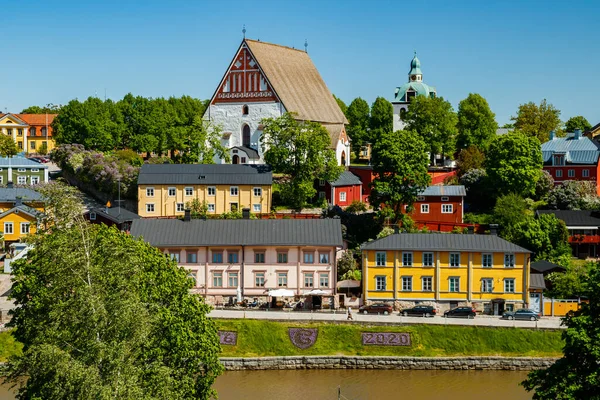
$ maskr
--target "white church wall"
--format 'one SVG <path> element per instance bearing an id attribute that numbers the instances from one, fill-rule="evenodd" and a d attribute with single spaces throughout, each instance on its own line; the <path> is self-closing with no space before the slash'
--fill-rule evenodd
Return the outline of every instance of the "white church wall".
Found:
<path id="1" fill-rule="evenodd" d="M 403 109 L 407 110 L 408 106 L 407 104 L 402 104 L 394 103 L 393 106 L 393 131 L 402 130 L 405 128 L 406 124 L 405 122 L 401 120 L 400 115 L 401 110 Z"/>

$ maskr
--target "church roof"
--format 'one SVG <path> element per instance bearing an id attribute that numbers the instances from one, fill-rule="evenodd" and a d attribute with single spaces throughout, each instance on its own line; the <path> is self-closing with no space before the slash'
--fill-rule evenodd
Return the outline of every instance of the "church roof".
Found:
<path id="1" fill-rule="evenodd" d="M 401 86 L 396 88 L 395 96 L 392 102 L 408 102 L 406 94 L 409 90 L 415 91 L 417 95 L 423 95 L 433 97 L 436 93 L 435 87 L 426 84 L 422 82 L 408 82 Z"/>
<path id="2" fill-rule="evenodd" d="M 344 124 L 340 123 L 338 124 L 323 124 L 323 125 L 327 130 L 330 136 L 331 142 L 331 147 L 336 148 L 338 142 L 342 137 L 344 128 Z"/>
<path id="3" fill-rule="evenodd" d="M 411 65 L 411 69 L 409 73 L 409 75 L 414 75 L 421 74 L 422 76 L 420 60 L 417 58 L 416 53 L 416 51 L 413 60 L 412 58 Z"/>
<path id="4" fill-rule="evenodd" d="M 297 113 L 296 119 L 307 120 L 326 123 L 347 124 L 348 122 L 309 56 L 307 52 L 278 45 L 249 39 L 245 39 L 246 43 L 277 95 L 281 100 L 287 111 Z"/>

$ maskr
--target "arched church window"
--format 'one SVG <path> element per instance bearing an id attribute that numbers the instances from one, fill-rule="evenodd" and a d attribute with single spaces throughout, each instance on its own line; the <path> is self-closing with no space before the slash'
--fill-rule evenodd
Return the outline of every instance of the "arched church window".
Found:
<path id="1" fill-rule="evenodd" d="M 243 146 L 248 147 L 250 147 L 251 136 L 250 132 L 250 128 L 246 123 L 243 127 Z"/>
<path id="2" fill-rule="evenodd" d="M 244 115 L 248 115 L 249 113 L 249 109 L 248 105 L 244 105 L 242 109 L 242 114 Z"/>
<path id="3" fill-rule="evenodd" d="M 400 111 L 400 118 L 401 120 L 405 120 L 406 119 L 406 115 L 407 111 L 405 108 L 401 108 Z"/>

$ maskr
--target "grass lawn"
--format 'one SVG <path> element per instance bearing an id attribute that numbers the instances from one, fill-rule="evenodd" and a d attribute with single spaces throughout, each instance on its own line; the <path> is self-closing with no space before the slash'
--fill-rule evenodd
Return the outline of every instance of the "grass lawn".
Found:
<path id="1" fill-rule="evenodd" d="M 259 320 L 223 320 L 219 319 L 215 321 L 220 329 L 238 331 L 237 346 L 223 346 L 223 357 L 291 356 L 296 355 L 348 355 L 371 356 L 521 356 L 543 357 L 560 356 L 563 344 L 560 331 L 507 328 L 425 325 L 395 326 L 373 326 L 354 324 L 278 322 Z M 393 332 L 410 333 L 412 346 L 362 346 L 361 332 Z M 288 327 L 299 327 L 318 328 L 318 338 L 313 346 L 304 350 L 294 347 L 288 336 Z"/>

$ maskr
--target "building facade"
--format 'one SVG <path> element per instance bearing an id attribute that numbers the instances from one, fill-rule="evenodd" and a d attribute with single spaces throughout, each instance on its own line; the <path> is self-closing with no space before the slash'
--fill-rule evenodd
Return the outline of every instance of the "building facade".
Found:
<path id="1" fill-rule="evenodd" d="M 403 302 L 410 304 L 425 303 L 434 304 L 443 309 L 464 305 L 471 305 L 482 312 L 501 314 L 502 310 L 524 307 L 529 304 L 529 281 L 530 251 L 492 235 L 426 233 L 418 234 L 401 234 L 393 235 L 367 243 L 362 246 L 363 264 L 363 291 L 366 301 Z"/>
<path id="2" fill-rule="evenodd" d="M 195 200 L 206 204 L 208 215 L 218 215 L 229 212 L 237 212 L 245 208 L 249 208 L 251 212 L 257 214 L 270 213 L 271 209 L 272 187 L 272 173 L 269 167 L 264 165 L 190 164 L 144 164 L 140 171 L 138 179 L 138 214 L 142 217 L 171 217 L 184 216 L 184 211 L 190 202 Z"/>
<path id="3" fill-rule="evenodd" d="M 44 211 L 44 208 L 42 196 L 36 191 L 26 188 L 18 188 L 11 185 L 5 188 L 0 188 L 0 227 L 4 236 L 4 241 L 8 244 L 17 242 L 30 233 L 35 233 L 37 226 L 37 220 L 40 213 Z"/>
<path id="4" fill-rule="evenodd" d="M 304 296 L 316 289 L 321 290 L 323 296 L 330 297 L 335 296 L 336 270 L 336 252 L 343 247 L 340 219 L 298 220 L 189 220 L 185 219 L 143 219 L 132 221 L 131 235 L 142 237 L 145 241 L 158 248 L 189 271 L 190 276 L 194 279 L 194 291 L 204 295 L 210 303 L 221 303 L 232 297 L 248 299 L 268 297 L 269 290 L 286 289 L 293 291 L 295 296 Z"/>
<path id="5" fill-rule="evenodd" d="M 29 154 L 48 153 L 56 146 L 52 136 L 52 123 L 57 114 L 12 114 L 0 114 L 0 134 L 11 136 L 15 142 L 19 150 Z"/>
<path id="6" fill-rule="evenodd" d="M 334 206 L 347 207 L 355 201 L 362 201 L 362 183 L 357 176 L 348 171 L 344 171 L 336 181 L 332 181 L 318 180 L 315 187 L 317 191 L 317 195 L 319 199 L 326 199 L 327 203 Z"/>
<path id="7" fill-rule="evenodd" d="M 583 259 L 590 257 L 595 258 L 600 257 L 600 212 L 591 210 L 537 210 L 536 215 L 552 214 L 564 222 L 569 233 L 569 242 L 571 246 L 573 256 Z"/>
<path id="8" fill-rule="evenodd" d="M 445 186 L 437 185 L 435 186 L 430 186 L 421 192 L 413 206 L 413 210 L 410 214 L 412 219 L 416 222 L 427 222 L 451 224 L 462 224 L 464 213 L 464 199 L 466 192 L 464 185 L 451 185 Z"/>
<path id="9" fill-rule="evenodd" d="M 0 184 L 7 184 L 11 182 L 18 185 L 34 185 L 48 182 L 48 166 L 26 158 L 24 157 L 0 157 Z"/>
<path id="10" fill-rule="evenodd" d="M 437 93 L 435 88 L 424 83 L 422 74 L 420 61 L 415 53 L 413 59 L 411 60 L 410 69 L 408 76 L 408 82 L 401 86 L 396 88 L 393 100 L 391 102 L 393 106 L 393 130 L 395 131 L 404 129 L 406 125 L 404 121 L 404 114 L 407 110 L 411 100 L 415 97 L 421 95 L 431 97 L 436 97 Z"/>
<path id="11" fill-rule="evenodd" d="M 340 165 L 350 165 L 350 142 L 345 130 L 346 119 L 306 51 L 249 39 L 244 39 L 219 84 L 204 115 L 204 119 L 222 128 L 222 145 L 229 149 L 232 164 L 256 164 L 264 162 L 261 141 L 263 129 L 262 120 L 266 118 L 278 118 L 286 112 L 293 112 L 299 121 L 312 121 L 321 123 L 330 134 L 332 148 Z"/>

